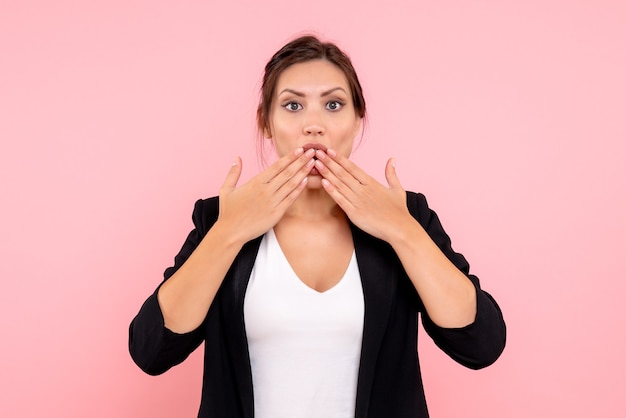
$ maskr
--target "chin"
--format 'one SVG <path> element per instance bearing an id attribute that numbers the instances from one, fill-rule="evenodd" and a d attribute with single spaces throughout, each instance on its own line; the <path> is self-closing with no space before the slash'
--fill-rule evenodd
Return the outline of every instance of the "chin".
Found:
<path id="1" fill-rule="evenodd" d="M 318 175 L 311 175 L 307 177 L 309 178 L 308 179 L 306 187 L 308 189 L 323 189 L 322 182 L 321 183 L 322 177 Z"/>

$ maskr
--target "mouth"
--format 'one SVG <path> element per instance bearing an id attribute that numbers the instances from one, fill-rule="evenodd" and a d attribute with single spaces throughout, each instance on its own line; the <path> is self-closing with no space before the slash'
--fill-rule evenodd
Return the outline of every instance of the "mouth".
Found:
<path id="1" fill-rule="evenodd" d="M 302 147 L 304 151 L 305 152 L 310 149 L 320 150 L 326 152 L 328 148 L 324 145 L 319 143 L 307 143 Z M 314 156 L 313 158 L 316 159 L 318 159 Z"/>

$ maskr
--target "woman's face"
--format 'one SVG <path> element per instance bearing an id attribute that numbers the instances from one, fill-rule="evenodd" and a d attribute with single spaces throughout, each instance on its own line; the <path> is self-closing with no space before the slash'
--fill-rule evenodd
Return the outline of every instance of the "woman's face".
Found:
<path id="1" fill-rule="evenodd" d="M 343 72 L 333 64 L 325 60 L 314 60 L 292 65 L 283 71 L 278 80 L 270 114 L 270 130 L 264 134 L 273 140 L 278 156 L 281 157 L 299 147 L 331 148 L 339 154 L 349 157 L 355 139 L 361 127 L 361 119 L 355 111 L 349 85 Z"/>

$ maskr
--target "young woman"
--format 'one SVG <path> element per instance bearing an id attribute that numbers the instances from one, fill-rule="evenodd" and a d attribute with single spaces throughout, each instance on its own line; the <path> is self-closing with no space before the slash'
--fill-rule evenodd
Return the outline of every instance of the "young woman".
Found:
<path id="1" fill-rule="evenodd" d="M 468 368 L 483 368 L 496 360 L 505 346 L 505 326 L 499 306 L 480 286 L 463 256 L 453 251 L 435 213 L 430 210 L 423 195 L 404 191 L 396 174 L 393 160 L 388 161 L 385 172 L 388 185 L 380 184 L 348 159 L 366 113 L 362 90 L 349 58 L 333 44 L 306 35 L 287 44 L 273 56 L 266 66 L 257 118 L 260 132 L 274 146 L 279 159 L 245 185 L 237 186 L 242 167 L 240 159 L 235 160 L 217 197 L 198 201 L 193 212 L 194 227 L 158 289 L 149 297 L 131 324 L 129 342 L 132 358 L 147 373 L 158 375 L 184 360 L 201 342 L 205 342 L 203 389 L 199 417 L 295 418 L 300 417 L 428 417 L 417 353 L 418 312 L 428 333 L 442 350 Z"/>

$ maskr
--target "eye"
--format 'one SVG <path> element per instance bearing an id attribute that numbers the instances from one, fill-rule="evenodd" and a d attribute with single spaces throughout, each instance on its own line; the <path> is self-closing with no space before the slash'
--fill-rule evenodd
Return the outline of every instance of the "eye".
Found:
<path id="1" fill-rule="evenodd" d="M 302 105 L 296 102 L 289 102 L 283 105 L 283 107 L 287 110 L 293 112 L 297 111 L 302 109 Z"/>
<path id="2" fill-rule="evenodd" d="M 326 104 L 326 108 L 331 111 L 336 111 L 340 110 L 343 106 L 344 104 L 343 102 L 336 100 L 332 100 L 334 101 L 331 101 Z"/>

